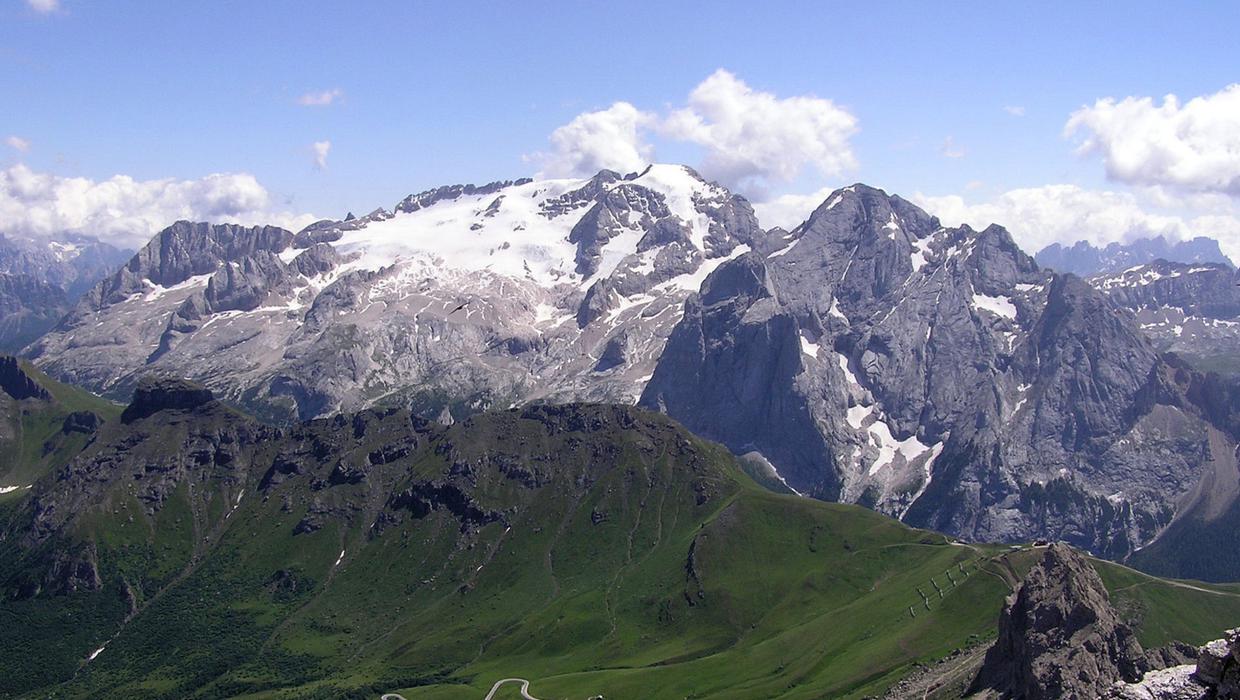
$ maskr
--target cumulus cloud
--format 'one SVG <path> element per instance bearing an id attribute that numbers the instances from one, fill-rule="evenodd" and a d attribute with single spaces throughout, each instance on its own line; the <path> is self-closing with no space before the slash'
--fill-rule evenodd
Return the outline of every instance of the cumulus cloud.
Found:
<path id="1" fill-rule="evenodd" d="M 15 135 L 10 135 L 5 140 L 6 145 L 21 153 L 25 153 L 30 149 L 30 144 L 27 140 Z"/>
<path id="2" fill-rule="evenodd" d="M 719 69 L 690 92 L 687 107 L 671 112 L 661 130 L 670 137 L 698 144 L 705 148 L 706 154 L 700 169 L 708 176 L 740 188 L 763 188 L 768 181 L 791 182 L 808 165 L 824 176 L 834 176 L 857 165 L 848 140 L 857 132 L 857 118 L 829 100 L 810 96 L 778 97 L 771 93 L 754 90 L 730 72 Z"/>
<path id="3" fill-rule="evenodd" d="M 760 202 L 755 202 L 753 206 L 761 226 L 765 228 L 778 227 L 790 230 L 803 223 L 816 208 L 824 203 L 834 188 L 825 187 L 815 192 L 807 194 L 785 194 Z"/>
<path id="4" fill-rule="evenodd" d="M 1004 226 L 1027 252 L 1034 253 L 1052 243 L 1071 244 L 1084 239 L 1095 245 L 1159 235 L 1175 240 L 1202 235 L 1217 238 L 1227 255 L 1240 259 L 1240 218 L 1230 209 L 1186 214 L 1159 211 L 1133 193 L 1089 190 L 1073 185 L 1056 184 L 1038 187 L 1013 189 L 985 202 L 969 202 L 959 195 L 931 196 L 917 193 L 911 199 L 950 227 L 966 223 L 977 230 L 994 223 Z"/>
<path id="5" fill-rule="evenodd" d="M 117 175 L 102 181 L 34 172 L 25 165 L 18 164 L 0 172 L 0 231 L 19 236 L 44 237 L 66 232 L 85 233 L 124 247 L 138 247 L 160 230 L 179 219 L 202 220 L 220 223 L 273 224 L 296 230 L 315 220 L 312 215 L 270 210 L 270 195 L 252 174 L 214 174 L 194 180 L 163 179 L 140 181 L 124 175 Z"/>
<path id="6" fill-rule="evenodd" d="M 1014 105 L 1007 105 L 1002 108 L 1008 114 L 1015 117 L 1023 117 L 1026 113 L 1026 109 L 1024 106 Z"/>
<path id="7" fill-rule="evenodd" d="M 542 163 L 542 175 L 550 177 L 587 176 L 606 168 L 625 173 L 641 169 L 653 159 L 653 147 L 645 140 L 645 134 L 657 121 L 655 115 L 640 110 L 626 102 L 617 102 L 607 109 L 580 114 L 571 121 L 553 131 L 549 138 L 553 148 L 550 153 L 535 154 L 532 159 Z"/>
<path id="8" fill-rule="evenodd" d="M 343 91 L 337 87 L 329 90 L 307 92 L 298 97 L 297 102 L 303 106 L 330 106 L 343 97 Z"/>
<path id="9" fill-rule="evenodd" d="M 311 146 L 311 150 L 313 155 L 313 160 L 315 167 L 319 170 L 325 170 L 327 167 L 327 158 L 332 145 L 330 140 L 315 141 Z"/>
<path id="10" fill-rule="evenodd" d="M 1084 134 L 1078 153 L 1101 155 L 1109 179 L 1131 184 L 1169 186 L 1187 191 L 1223 193 L 1240 198 L 1240 84 L 1233 84 L 1214 94 L 1195 98 L 1182 105 L 1176 95 L 1166 95 L 1160 106 L 1150 97 L 1105 98 L 1072 113 L 1065 126 L 1065 136 Z"/>
<path id="11" fill-rule="evenodd" d="M 59 0 L 26 0 L 26 4 L 34 11 L 45 14 L 54 12 L 60 9 L 60 4 Z"/>
<path id="12" fill-rule="evenodd" d="M 542 164 L 544 176 L 590 175 L 604 168 L 625 172 L 641 169 L 655 157 L 650 136 L 697 145 L 703 149 L 703 160 L 697 168 L 708 177 L 750 193 L 764 194 L 769 184 L 791 182 L 809 167 L 823 175 L 834 176 L 857 165 L 849 140 L 857 130 L 857 118 L 829 100 L 810 96 L 781 97 L 754 89 L 728 71 L 720 69 L 693 89 L 684 105 L 661 115 L 641 110 L 628 102 L 617 102 L 607 109 L 581 114 L 551 133 L 552 152 L 536 154 L 530 158 Z"/>

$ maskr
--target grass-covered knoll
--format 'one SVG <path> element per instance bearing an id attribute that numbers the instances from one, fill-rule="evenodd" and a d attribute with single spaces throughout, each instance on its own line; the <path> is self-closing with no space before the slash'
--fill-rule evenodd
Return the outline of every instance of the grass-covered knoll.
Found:
<path id="1" fill-rule="evenodd" d="M 988 638 L 1009 588 L 1036 553 L 961 545 L 860 508 L 773 494 L 756 485 L 721 447 L 696 439 L 665 417 L 611 406 L 536 407 L 476 416 L 445 429 L 396 410 L 343 416 L 276 432 L 212 404 L 109 425 L 63 480 L 42 482 L 14 508 L 0 558 L 0 580 L 9 594 L 1 605 L 0 646 L 0 692 L 35 696 L 155 698 L 211 697 L 370 698 L 398 689 L 406 698 L 481 698 L 499 677 L 524 676 L 538 697 L 792 698 L 859 697 L 880 692 L 916 665 Z M 1184 614 L 1200 591 L 1148 584 L 1123 593 L 1140 602 L 1148 635 L 1196 634 L 1236 610 L 1224 604 L 1197 618 Z M 96 582 L 66 578 L 67 563 L 96 568 Z"/>

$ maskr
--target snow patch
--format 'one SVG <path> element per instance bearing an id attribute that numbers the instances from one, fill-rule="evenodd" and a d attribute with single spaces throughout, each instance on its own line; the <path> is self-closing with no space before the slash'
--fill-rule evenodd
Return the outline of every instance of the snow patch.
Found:
<path id="1" fill-rule="evenodd" d="M 807 355 L 816 359 L 817 359 L 820 348 L 818 344 L 812 342 L 802 333 L 800 337 L 800 341 L 802 352 Z"/>
<path id="2" fill-rule="evenodd" d="M 889 221 L 882 226 L 885 231 L 898 232 L 902 230 L 897 218 L 894 212 L 891 212 Z"/>
<path id="3" fill-rule="evenodd" d="M 840 310 L 837 299 L 833 298 L 831 306 L 829 310 L 829 316 L 841 319 L 846 323 L 850 323 L 848 317 Z"/>
<path id="4" fill-rule="evenodd" d="M 143 282 L 148 289 L 147 293 L 141 299 L 145 302 L 154 301 L 168 294 L 190 289 L 206 286 L 213 273 L 193 276 L 177 284 L 167 287 L 156 284 L 147 279 L 143 279 Z"/>
<path id="5" fill-rule="evenodd" d="M 927 261 L 923 251 L 918 246 L 914 246 L 910 255 L 910 260 L 912 267 L 914 273 L 918 272 L 925 266 Z"/>
<path id="6" fill-rule="evenodd" d="M 895 461 L 896 455 L 901 455 L 906 463 L 911 463 L 926 452 L 937 448 L 941 449 L 941 442 L 934 445 L 926 445 L 921 443 L 914 434 L 903 440 L 897 440 L 892 433 L 888 424 L 880 419 L 875 419 L 868 428 L 871 443 L 879 449 L 879 455 L 868 469 L 868 474 L 872 476 Z"/>
<path id="7" fill-rule="evenodd" d="M 974 292 L 972 299 L 972 304 L 975 309 L 984 310 L 999 316 L 1013 320 L 1015 320 L 1017 314 L 1017 310 L 1010 297 L 1002 296 L 992 296 L 981 294 Z"/>
<path id="8" fill-rule="evenodd" d="M 696 271 L 678 276 L 657 286 L 656 289 L 674 287 L 689 291 L 699 291 L 702 283 L 708 275 L 725 262 L 729 261 L 749 252 L 750 246 L 744 244 L 736 246 L 729 256 L 706 259 Z"/>
<path id="9" fill-rule="evenodd" d="M 846 419 L 849 425 L 853 428 L 859 430 L 863 427 L 865 418 L 869 417 L 872 412 L 871 408 L 859 405 L 855 405 L 848 408 L 846 412 Z"/>
<path id="10" fill-rule="evenodd" d="M 793 250 L 799 243 L 802 239 L 799 238 L 787 246 L 773 253 L 769 257 L 770 260 L 785 255 Z"/>
<path id="11" fill-rule="evenodd" d="M 844 374 L 851 388 L 860 389 L 863 387 L 850 369 L 847 356 L 840 353 L 836 353 L 837 358 L 837 362 Z"/>

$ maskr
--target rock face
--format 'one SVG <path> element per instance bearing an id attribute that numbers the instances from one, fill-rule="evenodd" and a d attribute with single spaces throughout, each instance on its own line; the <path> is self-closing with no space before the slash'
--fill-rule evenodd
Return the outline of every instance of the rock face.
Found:
<path id="1" fill-rule="evenodd" d="M 949 229 L 908 202 L 860 184 L 836 192 L 796 230 L 769 235 L 754 251 L 722 265 L 689 300 L 640 402 L 741 453 L 758 452 L 773 464 L 791 487 L 813 496 L 868 505 L 914 524 L 978 540 L 1031 539 L 1048 535 L 1117 559 L 1159 535 L 1177 506 L 1169 494 L 1188 494 L 1213 467 L 1206 445 L 1217 437 L 1216 451 L 1234 447 L 1237 435 L 1226 408 L 1208 408 L 1161 383 L 1172 370 L 1134 321 L 1103 293 L 1074 276 L 1041 270 L 1000 227 Z"/>
<path id="2" fill-rule="evenodd" d="M 995 690 L 1004 697 L 1030 700 L 1093 699 L 1107 692 L 1117 680 L 1137 681 L 1148 666 L 1144 653 L 1132 632 L 1116 616 L 1103 583 L 1084 557 L 1065 545 L 1053 543 L 1008 602 L 1000 618 L 998 638 L 989 651 L 972 691 Z"/>
<path id="3" fill-rule="evenodd" d="M 49 393 L 22 368 L 19 360 L 12 356 L 0 355 L 0 390 L 13 399 L 20 400 L 33 398 L 47 400 L 51 398 Z"/>
<path id="4" fill-rule="evenodd" d="M 1037 253 L 1036 258 L 1039 264 L 1065 273 L 1072 273 L 1082 277 L 1118 272 L 1158 260 L 1182 263 L 1214 263 L 1230 268 L 1234 267 L 1232 261 L 1222 253 L 1216 240 L 1202 237 L 1171 243 L 1161 236 L 1139 239 L 1127 243 L 1112 243 L 1102 248 L 1096 247 L 1085 241 L 1080 241 L 1070 247 L 1059 244 L 1052 244 Z"/>
<path id="5" fill-rule="evenodd" d="M 159 377 L 151 377 L 142 379 L 135 391 L 132 401 L 122 414 L 123 422 L 129 423 L 165 410 L 192 410 L 215 401 L 211 391 L 192 382 L 179 379 Z"/>
<path id="6" fill-rule="evenodd" d="M 1240 700 L 1240 628 L 1226 631 L 1224 638 L 1210 642 L 1199 649 L 1196 664 L 1185 664 L 1147 673 L 1140 681 L 1132 683 L 1118 683 L 1106 697 L 1110 700 Z"/>

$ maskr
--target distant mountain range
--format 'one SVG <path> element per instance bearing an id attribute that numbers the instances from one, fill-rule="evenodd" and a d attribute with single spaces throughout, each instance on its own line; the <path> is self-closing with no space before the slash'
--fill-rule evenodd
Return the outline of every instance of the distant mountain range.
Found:
<path id="1" fill-rule="evenodd" d="M 51 239 L 18 239 L 0 234 L 0 352 L 18 350 L 50 329 L 73 305 L 81 295 L 113 272 L 133 254 L 85 236 L 67 235 Z"/>
<path id="2" fill-rule="evenodd" d="M 1105 273 L 1113 273 L 1158 260 L 1186 263 L 1215 263 L 1234 269 L 1235 265 L 1221 250 L 1217 241 L 1207 237 L 1198 237 L 1173 243 L 1161 236 L 1139 239 L 1126 243 L 1114 242 L 1100 248 L 1082 240 L 1069 247 L 1056 243 L 1041 250 L 1035 257 L 1040 265 L 1062 272 L 1068 272 L 1084 277 Z"/>
<path id="3" fill-rule="evenodd" d="M 1173 352 L 1201 369 L 1229 374 L 1240 374 L 1240 271 L 1220 263 L 1185 263 L 1157 260 L 1118 272 L 1093 276 L 1088 281 L 1095 288 L 1105 293 L 1116 303 L 1134 313 L 1137 324 L 1151 338 L 1160 350 Z"/>
<path id="4" fill-rule="evenodd" d="M 503 182 L 435 188 L 359 218 L 319 222 L 300 232 L 183 222 L 171 226 L 82 298 L 61 324 L 29 346 L 29 357 L 55 377 L 122 400 L 150 373 L 189 377 L 267 421 L 285 423 L 375 406 L 408 409 L 428 420 L 534 403 L 590 401 L 641 405 L 667 414 L 703 436 L 723 443 L 775 483 L 817 498 L 863 504 L 913 524 L 976 540 L 1062 539 L 1116 559 L 1148 546 L 1177 518 L 1177 509 L 1237 444 L 1240 390 L 1164 353 L 1111 291 L 1047 269 L 1019 249 L 1003 228 L 950 228 L 902 198 L 860 184 L 834 191 L 807 220 L 792 230 L 761 230 L 747 201 L 682 166 L 657 165 L 627 176 L 605 170 L 590 179 Z M 1177 575 L 1197 574 L 1191 561 Z"/>

